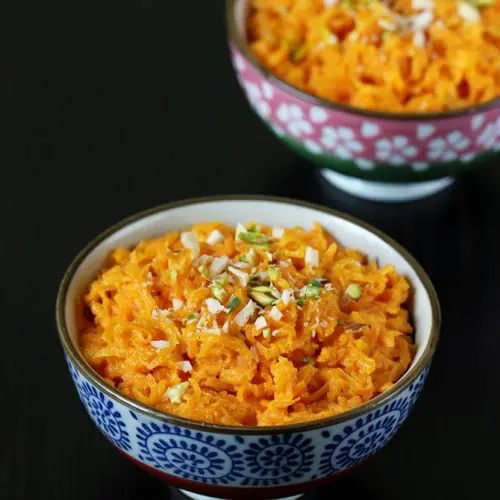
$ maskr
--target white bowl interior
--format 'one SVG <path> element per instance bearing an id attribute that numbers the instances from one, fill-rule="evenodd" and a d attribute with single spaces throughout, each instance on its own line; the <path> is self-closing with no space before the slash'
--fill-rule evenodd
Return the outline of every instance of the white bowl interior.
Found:
<path id="1" fill-rule="evenodd" d="M 169 231 L 184 229 L 196 223 L 219 221 L 235 226 L 239 222 L 256 221 L 266 225 L 284 227 L 301 226 L 307 229 L 311 228 L 313 222 L 318 222 L 344 246 L 359 249 L 368 255 L 377 257 L 380 265 L 393 264 L 398 272 L 406 276 L 410 280 L 414 291 L 412 316 L 417 347 L 417 353 L 412 366 L 419 360 L 430 340 L 433 320 L 433 311 L 430 298 L 420 278 L 409 262 L 395 249 L 378 236 L 366 229 L 342 218 L 316 209 L 286 202 L 254 200 L 216 200 L 200 202 L 168 209 L 136 221 L 122 228 L 108 237 L 96 246 L 83 260 L 76 271 L 68 288 L 65 305 L 65 317 L 71 340 L 77 349 L 76 299 L 84 294 L 91 281 L 96 277 L 104 265 L 111 251 L 120 246 L 129 248 L 142 240 L 159 236 Z"/>

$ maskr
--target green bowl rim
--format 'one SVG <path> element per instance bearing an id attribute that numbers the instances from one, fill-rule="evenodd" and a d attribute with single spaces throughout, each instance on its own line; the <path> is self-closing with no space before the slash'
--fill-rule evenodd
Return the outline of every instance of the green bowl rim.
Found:
<path id="1" fill-rule="evenodd" d="M 471 116 L 489 111 L 489 110 L 500 107 L 500 96 L 493 99 L 488 102 L 453 111 L 427 113 L 387 112 L 378 112 L 333 102 L 313 95 L 306 92 L 293 85 L 286 82 L 272 73 L 251 53 L 246 42 L 238 29 L 234 12 L 236 4 L 239 0 L 226 0 L 226 18 L 230 42 L 234 44 L 252 66 L 256 70 L 280 89 L 291 94 L 295 97 L 308 103 L 335 111 L 340 112 L 368 117 L 375 119 L 409 121 L 420 120 L 438 120 Z"/>
<path id="2" fill-rule="evenodd" d="M 285 432 L 303 432 L 327 427 L 354 419 L 379 408 L 404 391 L 421 373 L 430 363 L 438 342 L 441 323 L 441 313 L 437 294 L 429 277 L 421 266 L 407 250 L 389 236 L 369 224 L 347 214 L 316 204 L 284 197 L 243 195 L 210 196 L 171 202 L 132 215 L 111 226 L 95 238 L 81 250 L 72 262 L 65 273 L 59 288 L 56 301 L 56 321 L 59 338 L 65 352 L 77 367 L 96 387 L 110 398 L 132 410 L 164 423 L 197 430 L 236 435 L 279 434 Z M 203 203 L 220 202 L 223 201 L 266 201 L 313 209 L 352 223 L 377 236 L 403 256 L 420 278 L 431 303 L 432 319 L 430 336 L 424 351 L 416 364 L 390 389 L 367 402 L 344 413 L 323 419 L 294 424 L 274 426 L 229 426 L 205 423 L 168 414 L 149 407 L 129 398 L 107 384 L 87 362 L 72 343 L 65 319 L 65 308 L 67 291 L 75 273 L 88 254 L 107 238 L 126 226 L 158 213 L 181 207 Z"/>

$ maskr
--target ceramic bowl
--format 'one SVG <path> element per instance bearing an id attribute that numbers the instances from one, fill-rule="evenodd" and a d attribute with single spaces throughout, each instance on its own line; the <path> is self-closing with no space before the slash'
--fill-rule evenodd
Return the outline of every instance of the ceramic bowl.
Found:
<path id="1" fill-rule="evenodd" d="M 324 208 L 296 201 L 271 198 L 236 197 L 232 198 L 210 198 L 173 203 L 138 214 L 109 229 L 86 247 L 71 264 L 62 282 L 57 299 L 57 324 L 61 341 L 72 378 L 82 403 L 97 427 L 114 446 L 137 464 L 185 491 L 194 498 L 194 494 L 226 498 L 277 498 L 295 495 L 330 481 L 370 457 L 388 442 L 408 416 L 422 389 L 437 342 L 440 323 L 438 299 L 429 278 L 415 260 L 393 240 L 375 229 L 346 215 Z M 216 220 L 235 225 L 240 221 L 246 223 L 251 219 L 269 225 L 310 227 L 315 220 L 337 237 L 341 244 L 361 250 L 379 258 L 380 264 L 393 263 L 399 272 L 407 276 L 413 285 L 412 311 L 416 334 L 417 354 L 408 371 L 393 388 L 369 402 L 338 416 L 308 423 L 273 427 L 234 427 L 206 424 L 169 415 L 145 406 L 128 398 L 106 384 L 82 357 L 78 347 L 76 317 L 76 300 L 100 271 L 111 251 L 118 246 L 130 247 L 142 240 L 200 223 Z"/>
<path id="2" fill-rule="evenodd" d="M 417 199 L 434 193 L 450 185 L 455 175 L 478 164 L 487 162 L 500 151 L 500 100 L 458 112 L 418 115 L 370 112 L 332 103 L 312 96 L 286 83 L 271 73 L 253 56 L 246 44 L 246 25 L 248 0 L 227 0 L 227 19 L 232 60 L 239 81 L 253 109 L 269 128 L 289 147 L 321 167 L 326 178 L 338 187 L 358 196 L 383 201 Z"/>

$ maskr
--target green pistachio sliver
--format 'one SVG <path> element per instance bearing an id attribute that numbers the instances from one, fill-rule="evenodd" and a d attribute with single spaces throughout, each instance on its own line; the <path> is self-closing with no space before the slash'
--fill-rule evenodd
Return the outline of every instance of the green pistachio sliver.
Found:
<path id="1" fill-rule="evenodd" d="M 262 306 L 265 307 L 272 304 L 276 302 L 277 299 L 275 298 L 271 295 L 267 293 L 256 291 L 253 288 L 249 293 L 250 297 L 257 303 Z M 259 288 L 267 288 L 265 287 L 256 287 Z"/>
<path id="2" fill-rule="evenodd" d="M 268 269 L 268 275 L 271 282 L 275 281 L 279 279 L 279 272 L 276 266 L 269 266 Z"/>
<path id="3" fill-rule="evenodd" d="M 212 294 L 217 300 L 221 301 L 225 298 L 226 292 L 224 288 L 221 284 L 217 283 L 215 283 L 212 287 Z"/>
<path id="4" fill-rule="evenodd" d="M 297 306 L 302 307 L 303 307 L 305 303 L 304 299 L 298 299 L 296 302 Z"/>
<path id="5" fill-rule="evenodd" d="M 354 8 L 354 4 L 353 0 L 343 0 L 340 2 L 340 6 L 345 9 L 352 9 Z"/>
<path id="6" fill-rule="evenodd" d="M 177 277 L 178 273 L 178 271 L 176 270 L 171 270 L 170 273 L 170 279 L 173 281 L 175 281 Z"/>
<path id="7" fill-rule="evenodd" d="M 269 339 L 271 335 L 271 329 L 269 328 L 267 328 L 262 331 L 262 333 L 263 337 L 267 339 Z"/>
<path id="8" fill-rule="evenodd" d="M 249 232 L 243 232 L 239 233 L 239 239 L 249 244 L 259 246 L 268 247 L 270 240 L 270 238 L 264 234 L 259 232 L 253 232 L 247 231 Z"/>
<path id="9" fill-rule="evenodd" d="M 354 300 L 359 300 L 361 297 L 362 293 L 362 289 L 360 285 L 355 283 L 351 283 L 346 289 L 345 291 L 345 295 Z"/>
<path id="10" fill-rule="evenodd" d="M 190 313 L 187 317 L 187 322 L 191 322 L 197 319 L 198 318 L 198 314 L 194 312 L 192 313 Z"/>
<path id="11" fill-rule="evenodd" d="M 472 0 L 469 2 L 473 5 L 478 8 L 488 7 L 492 5 L 493 4 L 493 0 Z"/>
<path id="12" fill-rule="evenodd" d="M 198 269 L 199 273 L 205 278 L 208 278 L 208 270 L 205 265 L 200 265 Z"/>
<path id="13" fill-rule="evenodd" d="M 225 286 L 228 282 L 228 274 L 225 272 L 219 276 L 215 281 L 215 283 L 220 285 L 221 286 Z"/>
<path id="14" fill-rule="evenodd" d="M 305 57 L 307 52 L 305 46 L 300 46 L 295 48 L 290 51 L 290 58 L 294 63 L 298 63 L 302 61 Z"/>
<path id="15" fill-rule="evenodd" d="M 229 301 L 227 308 L 228 308 L 229 312 L 232 312 L 241 302 L 241 300 L 236 296 L 232 296 Z"/>
<path id="16" fill-rule="evenodd" d="M 250 288 L 250 291 L 255 292 L 263 293 L 267 293 L 272 294 L 273 290 L 271 287 L 267 286 L 255 286 Z"/>
<path id="17" fill-rule="evenodd" d="M 257 232 L 258 230 L 257 225 L 255 224 L 253 224 L 249 226 L 248 229 L 249 232 Z"/>
<path id="18" fill-rule="evenodd" d="M 314 299 L 318 298 L 321 294 L 321 289 L 320 285 L 315 283 L 311 283 L 305 287 L 305 297 L 308 299 Z"/>

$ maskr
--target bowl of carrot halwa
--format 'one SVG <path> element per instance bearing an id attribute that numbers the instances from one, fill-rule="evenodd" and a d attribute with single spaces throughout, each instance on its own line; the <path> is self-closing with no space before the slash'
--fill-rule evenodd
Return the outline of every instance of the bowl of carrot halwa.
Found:
<path id="1" fill-rule="evenodd" d="M 239 80 L 251 106 L 268 127 L 288 146 L 321 167 L 325 177 L 339 187 L 362 197 L 384 200 L 402 200 L 423 197 L 438 191 L 450 184 L 456 174 L 497 157 L 500 150 L 500 0 L 227 0 L 227 19 L 233 64 Z"/>
<path id="2" fill-rule="evenodd" d="M 278 198 L 227 197 L 200 199 L 169 204 L 133 216 L 106 231 L 83 250 L 68 269 L 59 290 L 56 315 L 60 339 L 77 392 L 94 423 L 115 447 L 136 463 L 184 490 L 224 498 L 262 497 L 275 498 L 298 494 L 331 480 L 370 457 L 389 441 L 409 414 L 422 389 L 438 339 L 440 320 L 438 299 L 429 278 L 415 260 L 393 240 L 377 230 L 344 214 L 306 203 Z"/>

